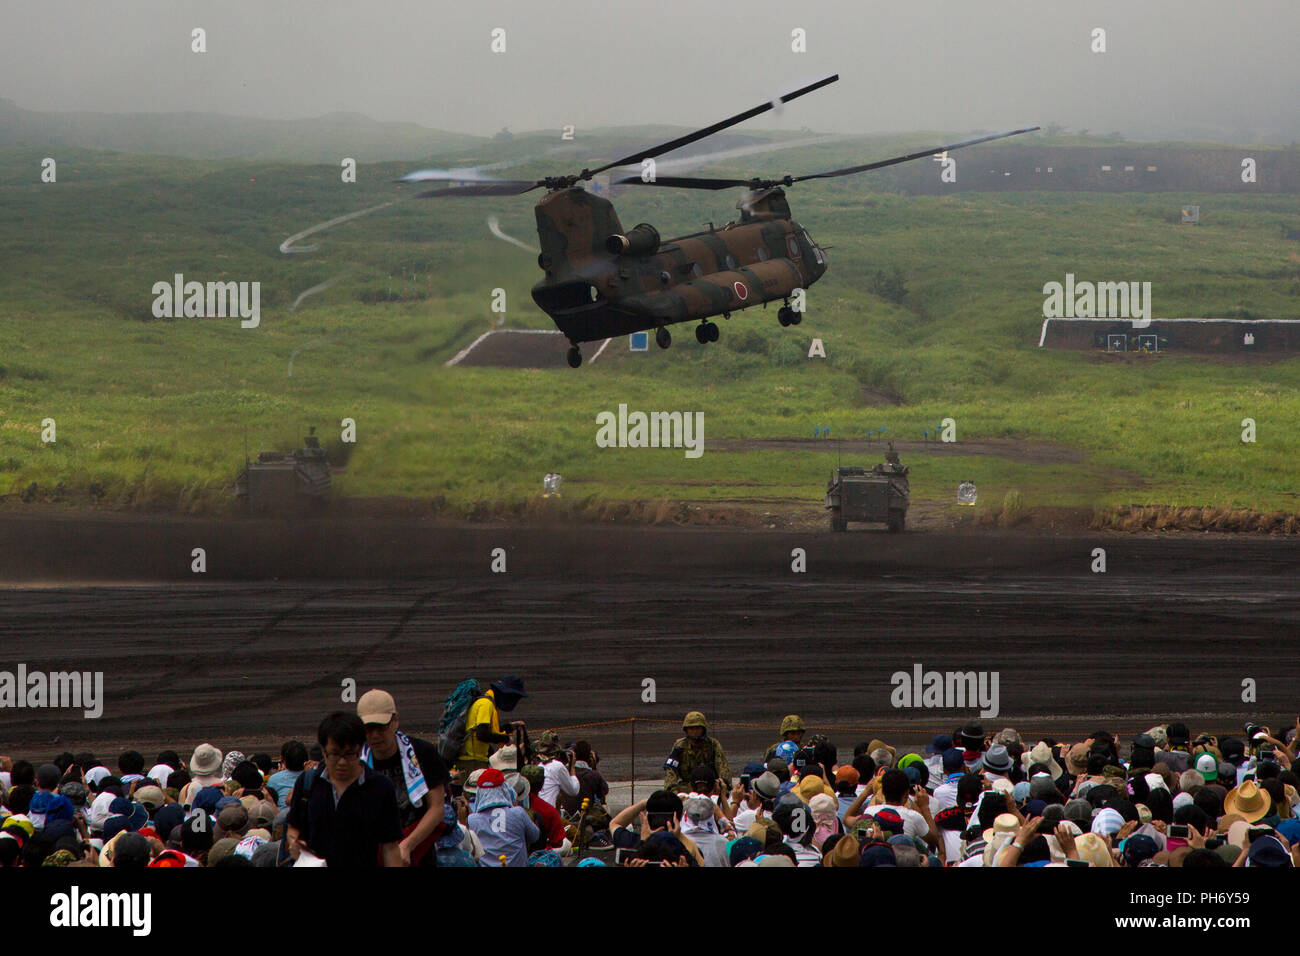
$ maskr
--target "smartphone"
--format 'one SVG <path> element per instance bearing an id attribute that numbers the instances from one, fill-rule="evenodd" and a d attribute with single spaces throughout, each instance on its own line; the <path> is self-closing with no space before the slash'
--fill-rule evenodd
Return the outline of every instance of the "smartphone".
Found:
<path id="1" fill-rule="evenodd" d="M 750 789 L 751 778 L 749 774 L 742 774 L 740 778 L 743 788 L 747 793 Z"/>
<path id="2" fill-rule="evenodd" d="M 1174 838 L 1185 839 L 1189 837 L 1190 833 L 1190 829 L 1189 825 L 1183 824 L 1171 824 L 1169 828 L 1168 835 Z"/>
<path id="3" fill-rule="evenodd" d="M 1260 760 L 1275 761 L 1275 749 L 1272 745 L 1261 747 L 1258 752 L 1258 759 Z"/>
<path id="4" fill-rule="evenodd" d="M 1065 862 L 1068 867 L 1078 867 L 1087 868 L 1090 864 L 1085 860 L 1067 859 Z"/>
<path id="5" fill-rule="evenodd" d="M 663 865 L 662 861 L 646 861 L 644 864 L 645 867 L 649 867 L 653 866 L 657 867 Z"/>
<path id="6" fill-rule="evenodd" d="M 634 848 L 616 848 L 614 858 L 614 864 L 618 866 L 622 865 L 634 856 L 636 852 Z"/>
<path id="7" fill-rule="evenodd" d="M 1258 837 L 1271 836 L 1273 832 L 1272 828 L 1266 827 L 1255 827 L 1248 830 L 1248 842 L 1253 843 Z"/>

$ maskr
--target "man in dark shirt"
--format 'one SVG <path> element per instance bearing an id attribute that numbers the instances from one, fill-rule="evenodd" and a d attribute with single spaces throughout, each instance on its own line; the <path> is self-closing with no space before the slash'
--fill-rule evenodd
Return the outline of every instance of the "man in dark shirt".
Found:
<path id="1" fill-rule="evenodd" d="M 365 739 L 364 725 L 358 715 L 337 711 L 327 716 L 318 727 L 318 739 L 324 753 L 324 766 L 301 774 L 291 794 L 286 834 L 290 855 L 297 859 L 304 848 L 333 867 L 403 866 L 399 845 L 402 835 L 395 787 L 386 775 L 367 767 L 360 761 Z"/>
<path id="2" fill-rule="evenodd" d="M 394 699 L 385 691 L 373 689 L 362 695 L 357 705 L 358 715 L 363 723 L 367 741 L 360 758 L 364 764 L 389 778 L 396 791 L 403 837 L 399 845 L 403 865 L 436 866 L 437 854 L 433 850 L 436 838 L 447 830 L 442 827 L 449 774 L 435 747 L 425 740 L 407 736 L 398 730 L 398 714 Z"/>
<path id="3" fill-rule="evenodd" d="M 574 796 L 561 794 L 559 798 L 558 809 L 571 817 L 579 815 L 584 800 L 590 801 L 590 805 L 605 804 L 610 787 L 597 769 L 599 756 L 587 740 L 578 740 L 573 746 L 575 761 L 573 773 L 579 781 L 579 793 Z"/>

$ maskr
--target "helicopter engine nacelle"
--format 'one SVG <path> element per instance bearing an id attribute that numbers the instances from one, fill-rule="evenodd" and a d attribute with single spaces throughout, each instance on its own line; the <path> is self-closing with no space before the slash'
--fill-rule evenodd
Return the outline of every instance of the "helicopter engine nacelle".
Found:
<path id="1" fill-rule="evenodd" d="M 644 256 L 655 253 L 659 249 L 660 239 L 658 231 L 648 223 L 640 223 L 626 234 L 615 234 L 608 237 L 605 244 L 608 252 L 614 255 Z"/>

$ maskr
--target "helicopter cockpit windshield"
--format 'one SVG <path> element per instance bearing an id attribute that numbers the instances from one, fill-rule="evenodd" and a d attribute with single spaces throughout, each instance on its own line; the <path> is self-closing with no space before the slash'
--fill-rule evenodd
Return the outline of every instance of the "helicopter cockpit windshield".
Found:
<path id="1" fill-rule="evenodd" d="M 813 257 L 817 264 L 822 265 L 826 264 L 826 256 L 822 249 L 811 236 L 807 230 L 803 229 L 802 233 L 804 241 L 812 249 Z"/>

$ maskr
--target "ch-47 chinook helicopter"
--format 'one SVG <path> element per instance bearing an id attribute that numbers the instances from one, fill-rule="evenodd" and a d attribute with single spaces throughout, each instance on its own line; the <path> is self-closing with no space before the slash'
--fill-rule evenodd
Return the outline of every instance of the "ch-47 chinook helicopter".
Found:
<path id="1" fill-rule="evenodd" d="M 718 341 L 720 329 L 709 318 L 780 299 L 778 318 L 782 326 L 798 325 L 803 317 L 788 304 L 795 290 L 807 288 L 824 274 L 828 265 L 825 253 L 793 217 L 783 188 L 799 182 L 854 174 L 1039 129 L 1033 126 L 842 169 L 775 179 L 736 179 L 641 175 L 620 178 L 614 182 L 711 190 L 739 187 L 748 189 L 737 205 L 741 219 L 724 227 L 666 240 L 647 222 L 625 231 L 610 201 L 587 192 L 580 184 L 609 169 L 636 165 L 692 143 L 837 81 L 834 75 L 699 130 L 580 173 L 529 180 L 485 180 L 422 193 L 419 198 L 515 195 L 546 187 L 547 193 L 534 207 L 541 249 L 537 262 L 546 274 L 532 289 L 533 299 L 569 340 L 568 364 L 576 369 L 582 362 L 580 344 L 654 328 L 659 348 L 671 346 L 670 324 L 699 320 L 695 333 L 700 344 Z M 463 181 L 454 171 L 411 172 L 402 182 Z"/>

